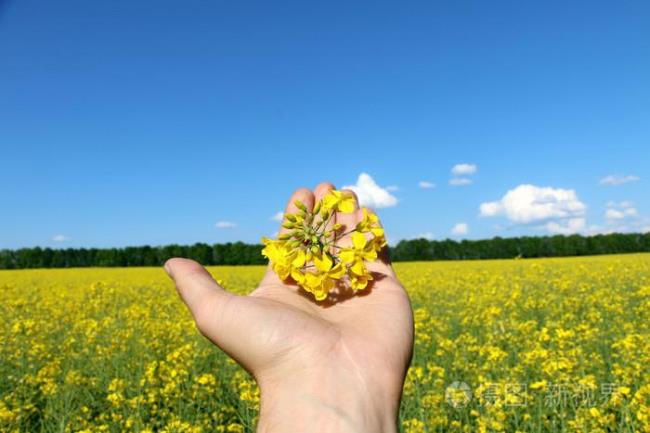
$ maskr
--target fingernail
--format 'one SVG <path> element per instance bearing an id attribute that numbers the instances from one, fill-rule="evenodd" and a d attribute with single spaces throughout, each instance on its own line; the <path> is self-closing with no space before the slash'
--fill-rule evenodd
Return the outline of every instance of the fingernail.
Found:
<path id="1" fill-rule="evenodd" d="M 168 263 L 166 262 L 163 267 L 164 267 L 164 269 L 168 275 L 169 277 L 173 279 L 173 277 L 171 269 L 168 265 Z"/>

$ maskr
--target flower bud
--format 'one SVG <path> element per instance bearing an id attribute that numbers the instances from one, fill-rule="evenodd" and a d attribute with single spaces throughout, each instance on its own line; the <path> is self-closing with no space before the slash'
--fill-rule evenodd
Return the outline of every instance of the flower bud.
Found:
<path id="1" fill-rule="evenodd" d="M 300 200 L 296 200 L 294 203 L 297 208 L 304 212 L 307 212 L 307 208 L 306 207 Z"/>

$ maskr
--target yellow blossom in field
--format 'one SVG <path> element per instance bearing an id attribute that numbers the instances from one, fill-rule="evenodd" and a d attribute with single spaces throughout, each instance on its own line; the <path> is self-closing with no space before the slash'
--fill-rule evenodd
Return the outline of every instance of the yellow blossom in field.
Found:
<path id="1" fill-rule="evenodd" d="M 407 290 L 414 309 L 415 346 L 412 363 L 406 378 L 399 424 L 403 432 L 493 432 L 552 433 L 557 431 L 601 433 L 650 431 L 650 254 L 554 259 L 396 263 L 395 271 Z M 43 269 L 0 272 L 0 432 L 64 431 L 69 432 L 217 432 L 254 433 L 259 413 L 259 389 L 251 376 L 197 333 L 195 325 L 163 271 L 157 268 Z M 207 269 L 231 291 L 245 295 L 259 284 L 266 267 L 211 267 Z M 324 274 L 339 274 L 346 263 L 304 249 L 304 259 Z M 465 383 L 471 393 L 451 393 L 447 401 L 444 390 L 453 382 Z M 386 317 L 386 330 L 392 331 L 390 317 Z"/>
<path id="2" fill-rule="evenodd" d="M 404 420 L 402 423 L 405 433 L 422 433 L 426 432 L 426 425 L 421 420 L 415 419 Z"/>
<path id="3" fill-rule="evenodd" d="M 534 382 L 530 385 L 530 389 L 533 390 L 545 390 L 547 387 L 548 383 L 546 380 L 543 380 Z"/>

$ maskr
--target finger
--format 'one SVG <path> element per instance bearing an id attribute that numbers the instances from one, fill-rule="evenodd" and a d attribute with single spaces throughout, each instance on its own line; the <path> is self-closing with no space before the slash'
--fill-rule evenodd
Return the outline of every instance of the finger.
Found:
<path id="1" fill-rule="evenodd" d="M 343 189 L 342 192 L 352 195 L 354 198 L 354 202 L 355 210 L 359 209 L 359 200 L 357 195 L 356 192 L 350 189 Z"/>
<path id="2" fill-rule="evenodd" d="M 298 212 L 299 210 L 295 203 L 298 200 L 306 206 L 308 210 L 312 211 L 314 204 L 314 195 L 311 190 L 304 188 L 298 188 L 291 196 L 286 205 L 284 214 L 293 214 Z M 262 285 L 269 284 L 282 284 L 283 282 L 272 269 L 271 263 L 268 264 L 266 273 L 262 280 Z M 280 225 L 279 234 L 288 233 L 290 230 Z M 281 224 L 285 222 L 284 218 Z"/>
<path id="3" fill-rule="evenodd" d="M 307 314 L 296 308 L 294 314 L 287 316 L 284 310 L 277 308 L 277 302 L 264 299 L 237 296 L 227 292 L 214 281 L 210 275 L 200 264 L 188 259 L 174 258 L 165 262 L 165 269 L 174 281 L 180 295 L 190 310 L 201 333 L 251 373 L 257 370 L 262 366 L 271 364 L 278 358 L 278 351 L 283 352 L 288 350 L 288 343 L 291 339 L 282 337 L 277 327 L 282 324 L 289 325 L 289 329 L 300 329 L 305 327 L 304 323 L 309 323 Z"/>
<path id="4" fill-rule="evenodd" d="M 327 195 L 330 191 L 335 189 L 335 187 L 332 183 L 326 182 L 322 182 L 315 188 L 314 193 L 315 199 L 315 203 L 317 203 L 323 199 L 325 195 Z M 328 230 L 332 228 L 334 224 L 334 220 L 330 220 L 323 229 Z M 320 222 L 320 217 L 316 220 Z"/>
<path id="5" fill-rule="evenodd" d="M 296 201 L 302 202 L 307 208 L 310 212 L 313 208 L 314 204 L 314 195 L 310 189 L 304 188 L 298 188 L 292 195 L 287 203 L 285 207 L 285 214 L 293 214 L 299 212 L 300 209 L 296 206 Z M 279 234 L 287 233 L 289 230 L 281 226 Z"/>
<path id="6" fill-rule="evenodd" d="M 320 201 L 328 192 L 335 189 L 335 187 L 332 183 L 328 182 L 324 182 L 320 184 L 314 189 L 314 193 L 315 201 L 316 202 Z"/>
<path id="7" fill-rule="evenodd" d="M 218 285 L 204 267 L 192 260 L 180 258 L 172 258 L 165 263 L 164 268 L 175 283 L 178 293 L 190 311 L 200 332 L 223 350 L 237 358 L 240 344 L 236 337 L 240 332 L 243 324 L 242 318 L 232 312 L 233 304 L 240 298 L 228 292 Z"/>
<path id="8" fill-rule="evenodd" d="M 195 318 L 201 314 L 201 310 L 207 303 L 217 302 L 218 298 L 226 298 L 229 294 L 222 289 L 205 269 L 199 264 L 192 260 L 181 258 L 172 258 L 165 263 L 164 267 L 168 274 L 174 281 L 179 294 Z"/>

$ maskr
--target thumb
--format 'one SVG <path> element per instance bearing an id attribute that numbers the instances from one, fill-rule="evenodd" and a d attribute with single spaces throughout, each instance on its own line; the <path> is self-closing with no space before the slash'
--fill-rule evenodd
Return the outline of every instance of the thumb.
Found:
<path id="1" fill-rule="evenodd" d="M 179 294 L 191 312 L 195 319 L 199 318 L 203 319 L 203 310 L 208 308 L 205 306 L 215 304 L 229 295 L 225 290 L 218 285 L 204 267 L 192 260 L 180 258 L 174 258 L 167 261 L 164 266 L 165 270 L 175 283 Z"/>
<path id="2" fill-rule="evenodd" d="M 241 330 L 241 315 L 237 313 L 239 297 L 224 290 L 211 276 L 203 266 L 192 260 L 180 258 L 174 258 L 167 261 L 164 266 L 165 270 L 175 283 L 178 293 L 190 311 L 200 332 L 232 357 L 237 359 L 242 340 L 240 336 Z"/>

